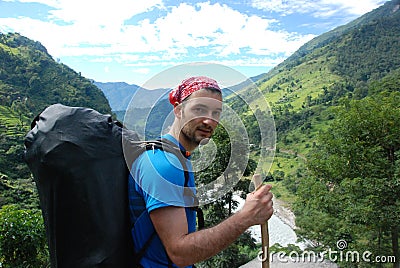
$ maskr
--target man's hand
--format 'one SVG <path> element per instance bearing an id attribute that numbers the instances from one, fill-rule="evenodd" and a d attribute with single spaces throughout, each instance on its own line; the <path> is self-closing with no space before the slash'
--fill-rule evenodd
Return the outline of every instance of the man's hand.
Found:
<path id="1" fill-rule="evenodd" d="M 232 243 L 245 231 L 252 225 L 265 223 L 273 214 L 272 201 L 272 193 L 270 193 L 271 185 L 266 185 L 261 187 L 255 192 L 248 194 L 243 208 L 238 212 L 214 227 L 202 230 L 192 233 L 188 233 L 185 209 L 180 207 L 167 207 L 154 210 L 149 214 L 156 230 L 164 245 L 169 256 L 174 263 L 179 266 L 186 266 L 206 259 L 216 254 L 227 247 Z"/>
<path id="2" fill-rule="evenodd" d="M 273 213 L 273 200 L 272 202 L 273 195 L 269 190 L 273 187 L 270 185 L 263 185 L 257 190 L 253 192 L 248 194 L 245 202 L 242 209 L 238 212 L 242 215 L 244 222 L 249 226 L 266 223 L 265 222 L 270 219 Z"/>

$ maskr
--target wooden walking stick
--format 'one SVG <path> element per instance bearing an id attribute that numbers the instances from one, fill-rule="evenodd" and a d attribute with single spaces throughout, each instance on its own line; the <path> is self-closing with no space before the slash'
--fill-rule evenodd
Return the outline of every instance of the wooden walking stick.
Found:
<path id="1" fill-rule="evenodd" d="M 260 225 L 261 229 L 262 250 L 263 251 L 262 262 L 262 268 L 268 268 L 270 267 L 269 254 L 269 239 L 268 222 L 266 222 Z M 260 174 L 257 174 L 253 175 L 253 183 L 255 187 L 255 191 L 261 187 L 263 181 Z"/>

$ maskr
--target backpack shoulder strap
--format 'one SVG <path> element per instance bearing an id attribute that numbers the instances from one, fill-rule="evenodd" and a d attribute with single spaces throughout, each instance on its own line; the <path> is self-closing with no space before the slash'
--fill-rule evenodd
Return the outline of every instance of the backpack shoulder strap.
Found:
<path id="1" fill-rule="evenodd" d="M 162 148 L 159 149 L 175 154 L 181 163 L 182 167 L 184 171 L 185 180 L 184 185 L 185 189 L 187 189 L 189 180 L 189 171 L 186 164 L 186 159 L 190 156 L 190 152 L 183 150 L 177 145 L 168 139 L 163 138 L 159 140 L 161 142 Z"/>

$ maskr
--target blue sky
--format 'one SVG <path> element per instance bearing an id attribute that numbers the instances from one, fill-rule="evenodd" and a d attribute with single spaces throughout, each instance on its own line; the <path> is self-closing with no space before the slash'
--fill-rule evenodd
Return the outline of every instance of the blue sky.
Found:
<path id="1" fill-rule="evenodd" d="M 388 0 L 264 0 L 198 1 L 144 0 L 115 0 L 111 1 L 87 0 L 0 0 L 0 32 L 16 32 L 42 43 L 54 58 L 69 66 L 86 77 L 101 82 L 110 82 L 121 81 L 133 84 L 141 85 L 160 72 L 177 65 L 193 62 L 207 62 L 220 64 L 232 68 L 248 77 L 254 76 L 266 72 L 287 58 L 303 44 L 314 37 L 346 23 L 382 5 Z"/>

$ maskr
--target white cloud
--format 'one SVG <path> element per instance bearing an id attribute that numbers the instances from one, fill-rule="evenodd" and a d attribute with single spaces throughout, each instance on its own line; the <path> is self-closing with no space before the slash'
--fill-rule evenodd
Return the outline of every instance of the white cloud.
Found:
<path id="1" fill-rule="evenodd" d="M 27 2 L 38 2 L 43 3 L 54 8 L 49 15 L 50 20 L 43 21 L 26 17 L 16 18 L 0 18 L 0 29 L 7 27 L 28 37 L 42 42 L 53 56 L 58 58 L 83 56 L 92 57 L 98 62 L 104 57 L 103 61 L 110 62 L 110 59 L 122 64 L 167 64 L 186 61 L 193 57 L 197 61 L 201 61 L 203 57 L 210 57 L 223 61 L 227 57 L 241 57 L 240 65 L 253 65 L 257 62 L 264 62 L 257 57 L 270 57 L 274 59 L 288 56 L 313 37 L 313 35 L 303 35 L 282 30 L 271 30 L 278 22 L 274 19 L 268 19 L 253 15 L 248 15 L 235 10 L 224 4 L 211 4 L 207 2 L 194 5 L 182 3 L 177 6 L 167 9 L 160 0 L 116 0 L 112 1 L 80 0 L 20 0 Z M 149 11 L 158 8 L 164 11 L 165 16 L 154 18 L 144 19 L 134 24 L 127 24 L 127 20 L 138 14 Z"/>
<path id="2" fill-rule="evenodd" d="M 355 15 L 359 16 L 373 10 L 374 9 L 378 7 L 384 3 L 389 0 L 362 0 L 364 1 L 356 0 L 323 0 L 322 3 L 327 6 L 331 5 L 339 7 L 339 11 L 338 12 L 344 11 L 348 13 L 348 14 Z"/>
<path id="3" fill-rule="evenodd" d="M 267 11 L 274 12 L 282 13 L 284 15 L 295 13 L 307 13 L 311 11 L 316 9 L 316 5 L 318 4 L 311 0 L 290 0 L 292 1 L 286 0 L 252 0 L 251 5 L 255 8 Z"/>
<path id="4" fill-rule="evenodd" d="M 20 17 L 18 18 L 0 18 L 0 29 L 5 32 L 17 32 L 30 38 L 41 42 L 47 49 L 52 55 L 56 56 L 63 55 L 64 44 L 63 42 L 66 33 L 61 31 L 61 27 L 55 24 L 42 21 L 25 17 Z"/>
<path id="5" fill-rule="evenodd" d="M 256 8 L 267 11 L 276 12 L 286 15 L 297 13 L 311 13 L 316 17 L 329 17 L 340 14 L 343 15 L 359 16 L 376 8 L 388 0 L 319 0 L 321 1 L 310 0 L 252 0 L 251 5 Z"/>
<path id="6" fill-rule="evenodd" d="M 58 1 L 56 0 L 4 0 L 2 1 L 9 2 L 13 2 L 30 3 L 38 3 L 54 7 L 55 6 L 57 5 Z"/>
<path id="7" fill-rule="evenodd" d="M 139 69 L 134 69 L 133 71 L 134 73 L 145 74 L 143 75 L 149 74 L 151 70 L 148 68 L 137 68 Z"/>
<path id="8" fill-rule="evenodd" d="M 112 61 L 114 60 L 110 57 L 102 57 L 100 58 L 96 58 L 91 60 L 91 62 L 106 63 L 114 62 Z"/>
<path id="9" fill-rule="evenodd" d="M 57 9 L 50 12 L 51 14 L 51 18 L 55 20 L 61 20 L 65 22 L 70 22 L 90 30 L 97 29 L 100 27 L 110 29 L 117 32 L 123 24 L 125 20 L 127 20 L 138 14 L 148 11 L 156 6 L 161 6 L 161 0 L 148 0 L 144 1 L 140 0 L 118 0 L 108 1 L 86 0 L 61 0 L 56 7 Z"/>
<path id="10" fill-rule="evenodd" d="M 238 66 L 257 67 L 267 67 L 271 68 L 277 65 L 282 62 L 287 58 L 285 57 L 280 57 L 272 59 L 273 58 L 265 57 L 257 57 L 259 58 L 240 59 L 230 60 L 214 61 L 216 62 L 211 61 L 211 63 L 222 64 L 222 65 L 231 66 Z"/>
<path id="11" fill-rule="evenodd" d="M 208 47 L 212 49 L 216 54 L 216 56 L 225 56 L 242 54 L 244 50 L 255 55 L 263 55 L 292 52 L 299 47 L 298 40 L 310 40 L 313 36 L 305 36 L 290 33 L 283 31 L 274 31 L 270 30 L 271 26 L 276 23 L 276 19 L 265 19 L 254 15 L 249 16 L 232 9 L 226 5 L 203 3 L 196 6 L 191 6 L 187 4 L 182 4 L 175 8 L 166 16 L 155 21 L 155 26 L 157 30 L 155 34 L 159 37 L 159 44 L 166 45 L 172 50 L 181 48 L 191 47 L 195 48 Z M 292 38 L 294 34 L 297 38 Z"/>

